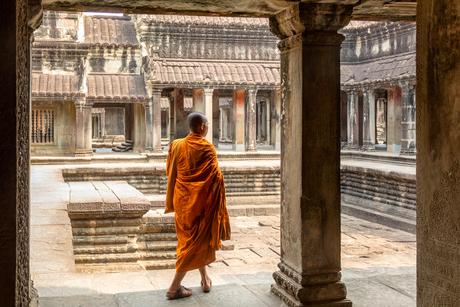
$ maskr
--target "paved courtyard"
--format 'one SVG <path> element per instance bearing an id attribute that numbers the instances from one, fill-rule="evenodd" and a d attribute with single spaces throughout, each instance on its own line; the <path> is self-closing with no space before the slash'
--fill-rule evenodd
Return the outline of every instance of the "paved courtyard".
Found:
<path id="1" fill-rule="evenodd" d="M 270 275 L 276 270 L 280 252 L 279 237 L 279 216 L 239 217 L 231 218 L 233 236 L 231 242 L 224 242 L 224 248 L 217 253 L 217 261 L 208 267 L 213 282 L 212 293 L 204 294 L 199 287 L 200 278 L 197 271 L 190 272 L 182 283 L 195 291 L 191 298 L 175 301 L 167 301 L 165 294 L 175 270 L 144 271 L 112 273 L 84 274 L 75 273 L 72 250 L 72 237 L 67 215 L 65 210 L 68 199 L 68 188 L 62 179 L 58 166 L 32 166 L 31 203 L 31 265 L 32 277 L 39 294 L 41 307 L 54 306 L 95 306 L 131 306 L 135 307 L 156 306 L 284 306 L 269 290 L 274 281 Z M 391 307 L 402 306 L 415 306 L 416 288 L 415 284 L 416 260 L 415 235 L 349 216 L 342 215 L 342 255 L 343 279 L 348 289 L 348 298 L 352 300 L 355 306 Z"/>

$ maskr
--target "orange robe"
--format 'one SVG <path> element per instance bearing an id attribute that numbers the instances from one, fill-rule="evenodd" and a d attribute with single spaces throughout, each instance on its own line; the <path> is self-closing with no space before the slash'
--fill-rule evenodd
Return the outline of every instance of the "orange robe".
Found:
<path id="1" fill-rule="evenodd" d="M 176 272 L 184 272 L 202 267 L 215 261 L 215 251 L 221 248 L 221 240 L 230 240 L 230 224 L 226 204 L 224 178 L 218 166 L 217 155 L 214 146 L 200 135 L 192 132 L 185 139 L 175 140 L 170 146 L 167 163 L 168 184 L 167 189 L 165 213 L 175 212 L 175 219 L 176 233 L 178 238 Z"/>

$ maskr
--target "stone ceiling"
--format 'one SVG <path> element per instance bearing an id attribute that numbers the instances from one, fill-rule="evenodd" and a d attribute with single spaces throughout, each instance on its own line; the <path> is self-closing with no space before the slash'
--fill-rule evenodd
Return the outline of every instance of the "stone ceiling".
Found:
<path id="1" fill-rule="evenodd" d="M 293 0 L 173 0 L 132 0 L 128 1 L 124 0 L 41 0 L 45 10 L 97 11 L 108 12 L 142 13 L 149 14 L 176 14 L 199 15 L 217 16 L 254 17 L 269 17 L 299 1 Z M 416 11 L 416 0 L 304 0 L 303 2 L 349 4 L 354 5 L 353 19 L 358 20 L 399 21 L 415 21 Z"/>

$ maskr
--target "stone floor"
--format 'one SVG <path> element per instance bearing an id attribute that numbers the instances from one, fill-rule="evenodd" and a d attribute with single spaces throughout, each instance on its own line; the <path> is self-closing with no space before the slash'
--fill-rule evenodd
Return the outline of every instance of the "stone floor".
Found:
<path id="1" fill-rule="evenodd" d="M 68 184 L 64 183 L 58 166 L 33 166 L 31 177 L 31 265 L 32 277 L 39 294 L 41 307 L 54 306 L 137 306 L 284 306 L 269 290 L 273 280 L 271 276 L 279 260 L 279 216 L 239 217 L 231 218 L 233 236 L 231 242 L 224 242 L 224 250 L 217 252 L 217 261 L 208 267 L 213 282 L 213 291 L 206 295 L 199 289 L 199 275 L 197 271 L 190 272 L 182 283 L 194 289 L 194 295 L 190 298 L 178 301 L 166 301 L 165 293 L 175 270 L 148 271 L 92 274 L 81 274 L 75 273 L 72 250 L 72 236 L 66 210 L 69 194 Z M 348 289 L 348 297 L 354 302 L 354 306 L 392 307 L 399 306 L 415 306 L 416 290 L 415 286 L 416 260 L 415 235 L 349 216 L 342 215 L 342 257 L 343 279 Z"/>

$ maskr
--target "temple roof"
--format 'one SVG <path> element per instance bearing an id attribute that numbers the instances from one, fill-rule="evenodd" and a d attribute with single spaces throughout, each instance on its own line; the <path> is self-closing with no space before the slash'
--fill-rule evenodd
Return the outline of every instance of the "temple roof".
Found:
<path id="1" fill-rule="evenodd" d="M 192 85 L 198 87 L 205 85 L 218 85 L 221 87 L 237 85 L 256 85 L 260 87 L 265 86 L 271 88 L 279 87 L 280 83 L 280 64 L 276 62 L 256 62 L 242 61 L 238 62 L 226 61 L 196 61 L 192 62 L 184 61 L 157 61 L 150 64 L 149 81 L 156 84 L 161 84 L 174 86 L 185 85 Z"/>
<path id="2" fill-rule="evenodd" d="M 342 85 L 347 85 L 355 83 L 376 83 L 385 81 L 411 77 L 414 77 L 416 73 L 416 57 L 415 53 L 409 53 L 407 54 L 401 54 L 394 56 L 377 59 L 366 63 L 359 63 L 352 65 L 341 65 L 341 81 Z"/>
<path id="3" fill-rule="evenodd" d="M 72 98 L 85 95 L 79 91 L 80 85 L 79 77 L 75 75 L 65 74 L 52 74 L 32 73 L 32 96 L 39 98 L 56 98 L 61 99 Z"/>
<path id="4" fill-rule="evenodd" d="M 85 42 L 92 44 L 127 45 L 138 45 L 139 43 L 136 36 L 136 30 L 129 16 L 118 16 L 96 15 L 94 16 L 85 16 L 84 22 L 85 34 Z"/>
<path id="5" fill-rule="evenodd" d="M 138 102 L 148 100 L 148 95 L 146 91 L 145 84 L 143 76 L 137 75 L 127 75 L 105 74 L 89 74 L 87 77 L 87 87 L 88 89 L 87 98 L 93 100 L 109 99 L 114 101 L 111 102 L 117 102 L 117 100 L 130 100 L 127 102 Z M 119 101 L 123 103 L 127 101 Z"/>

